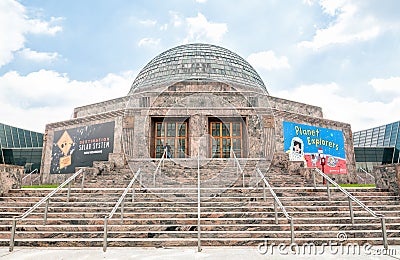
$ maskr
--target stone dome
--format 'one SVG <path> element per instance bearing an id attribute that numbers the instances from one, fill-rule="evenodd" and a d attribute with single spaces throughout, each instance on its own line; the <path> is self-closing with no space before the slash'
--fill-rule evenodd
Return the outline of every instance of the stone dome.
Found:
<path id="1" fill-rule="evenodd" d="M 235 53 L 227 49 L 218 46 L 207 44 L 196 43 L 183 45 L 172 48 L 160 54 L 150 61 L 140 72 L 134 81 L 129 92 L 130 94 L 139 91 L 151 90 L 162 86 L 168 86 L 180 81 L 191 80 L 209 80 L 223 82 L 232 85 L 245 87 L 247 89 L 256 89 L 268 93 L 266 88 L 261 78 L 251 65 L 244 59 Z"/>

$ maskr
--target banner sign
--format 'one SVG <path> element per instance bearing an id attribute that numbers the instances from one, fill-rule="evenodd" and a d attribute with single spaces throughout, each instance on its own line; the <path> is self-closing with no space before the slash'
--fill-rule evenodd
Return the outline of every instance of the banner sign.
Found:
<path id="1" fill-rule="evenodd" d="M 115 121 L 105 123 L 86 126 L 58 131 L 54 131 L 54 141 L 52 147 L 52 153 L 50 173 L 75 173 L 75 167 L 89 167 L 93 166 L 93 161 L 107 161 L 109 153 L 113 153 L 114 133 Z"/>
<path id="2" fill-rule="evenodd" d="M 289 155 L 289 160 L 294 161 L 303 161 L 306 167 L 316 167 L 321 169 L 324 168 L 324 172 L 330 174 L 347 174 L 344 140 L 343 131 L 325 128 L 289 122 L 283 122 L 284 145 L 284 149 Z"/>

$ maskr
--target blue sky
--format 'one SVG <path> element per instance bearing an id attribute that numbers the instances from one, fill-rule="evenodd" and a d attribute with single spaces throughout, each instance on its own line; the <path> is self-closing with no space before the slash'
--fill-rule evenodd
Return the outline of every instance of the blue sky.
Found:
<path id="1" fill-rule="evenodd" d="M 250 62 L 261 76 L 271 95 L 296 101 L 321 106 L 326 118 L 351 124 L 354 131 L 368 128 L 400 120 L 400 1 L 396 0 L 237 0 L 145 0 L 141 1 L 121 0 L 50 1 L 38 0 L 1 0 L 0 5 L 0 99 L 2 106 L 0 117 L 2 123 L 37 131 L 43 132 L 47 123 L 67 120 L 72 116 L 73 108 L 126 95 L 137 73 L 156 55 L 172 47 L 186 43 L 199 42 L 215 44 L 232 50 Z"/>

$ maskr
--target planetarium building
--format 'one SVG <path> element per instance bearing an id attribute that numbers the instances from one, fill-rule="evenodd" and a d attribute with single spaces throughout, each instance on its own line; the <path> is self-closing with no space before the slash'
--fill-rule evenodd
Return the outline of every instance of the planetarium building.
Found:
<path id="1" fill-rule="evenodd" d="M 200 162 L 203 169 L 210 168 L 206 178 L 210 180 L 221 171 L 231 158 L 237 158 L 244 167 L 262 166 L 266 172 L 271 165 L 279 165 L 285 157 L 289 160 L 302 162 L 302 167 L 321 167 L 319 158 L 323 155 L 326 159 L 325 173 L 334 175 L 343 182 L 354 182 L 355 165 L 351 127 L 346 123 L 323 119 L 322 108 L 271 96 L 260 76 L 248 62 L 235 53 L 222 47 L 206 44 L 187 44 L 172 48 L 158 55 L 140 71 L 126 96 L 119 98 L 75 108 L 73 119 L 47 124 L 44 141 L 42 171 L 44 183 L 58 182 L 76 171 L 80 167 L 93 167 L 98 162 L 108 162 L 117 167 L 129 166 L 132 171 L 139 168 L 143 170 L 155 168 L 161 157 L 167 156 L 177 170 L 169 179 L 180 179 L 185 172 L 178 169 L 190 169 Z"/>

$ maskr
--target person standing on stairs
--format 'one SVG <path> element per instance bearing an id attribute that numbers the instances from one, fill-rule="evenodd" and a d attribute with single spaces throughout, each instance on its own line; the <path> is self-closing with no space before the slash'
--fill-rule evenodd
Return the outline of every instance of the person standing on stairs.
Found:
<path id="1" fill-rule="evenodd" d="M 166 152 L 166 158 L 167 158 L 171 159 L 172 157 L 171 151 L 171 147 L 167 142 L 165 146 L 164 145 L 164 149 Z"/>

